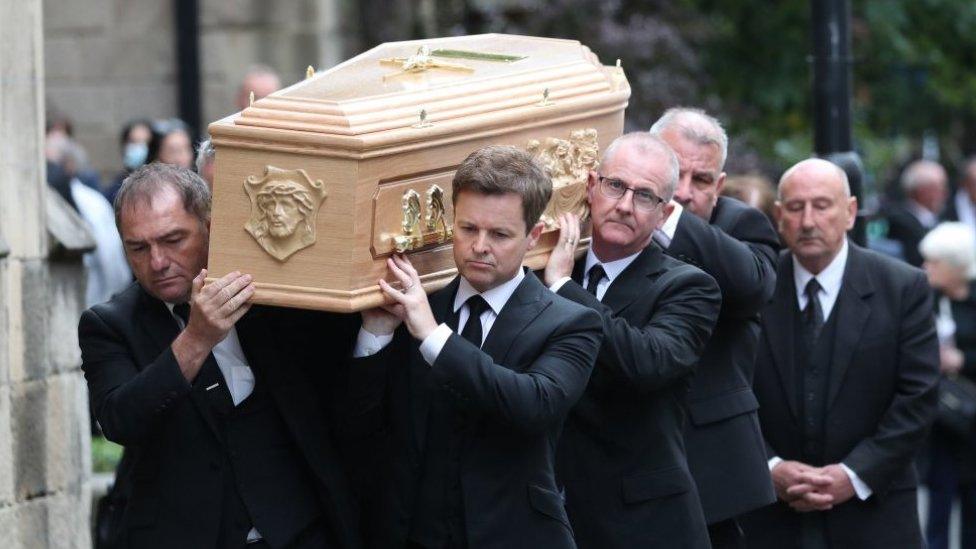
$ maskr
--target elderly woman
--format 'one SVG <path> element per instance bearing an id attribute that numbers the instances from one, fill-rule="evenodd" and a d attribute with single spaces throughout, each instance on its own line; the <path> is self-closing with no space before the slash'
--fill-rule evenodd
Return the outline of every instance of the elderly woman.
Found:
<path id="1" fill-rule="evenodd" d="M 976 235 L 970 227 L 962 223 L 950 222 L 940 224 L 924 237 L 919 247 L 930 284 L 936 293 L 936 323 L 940 341 L 942 373 L 947 376 L 961 376 L 976 381 L 976 274 Z M 926 535 L 930 548 L 949 548 L 949 525 L 953 499 L 958 496 L 961 503 L 961 548 L 976 548 L 976 436 L 972 433 L 964 437 L 947 432 L 937 424 L 932 433 L 929 478 L 930 501 Z"/>

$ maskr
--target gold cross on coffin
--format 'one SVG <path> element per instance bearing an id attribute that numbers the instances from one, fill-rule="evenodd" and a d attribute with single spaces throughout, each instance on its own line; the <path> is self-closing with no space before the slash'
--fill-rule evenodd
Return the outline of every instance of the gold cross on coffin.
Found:
<path id="1" fill-rule="evenodd" d="M 437 69 L 464 72 L 473 72 L 474 68 L 458 63 L 454 63 L 435 60 L 429 46 L 423 45 L 418 49 L 417 53 L 409 57 L 397 57 L 381 59 L 379 63 L 389 65 L 396 65 L 400 67 L 401 71 L 383 76 L 384 79 L 395 77 L 410 73 L 417 73 L 424 72 L 431 69 Z"/>

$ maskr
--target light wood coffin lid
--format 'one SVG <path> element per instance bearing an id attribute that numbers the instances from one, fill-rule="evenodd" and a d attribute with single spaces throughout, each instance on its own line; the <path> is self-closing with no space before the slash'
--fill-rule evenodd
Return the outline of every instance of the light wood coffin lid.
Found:
<path id="1" fill-rule="evenodd" d="M 497 34 L 386 43 L 260 100 L 245 110 L 212 123 L 208 128 L 215 146 L 335 158 L 364 160 L 431 149 L 511 134 L 518 131 L 604 116 L 621 117 L 630 96 L 630 87 L 621 68 L 601 65 L 595 55 L 579 41 Z M 258 302 L 320 309 L 352 311 L 375 299 L 364 297 L 378 292 L 378 286 L 347 291 L 327 291 L 320 297 L 310 297 L 318 290 L 280 287 L 273 288 L 258 282 Z M 419 73 L 397 75 L 398 66 L 380 63 L 381 59 L 413 56 L 421 45 L 444 49 L 526 57 L 512 62 L 434 57 L 438 61 L 462 64 L 475 69 L 471 73 L 434 69 Z M 433 291 L 454 276 L 452 272 L 429 273 L 423 277 L 425 290 Z M 525 261 L 533 268 L 542 267 L 546 256 L 537 252 Z M 418 128 L 420 109 L 425 109 L 430 127 Z M 544 91 L 548 89 L 548 101 L 542 105 Z M 341 293 L 345 298 L 327 297 Z M 555 240 L 547 234 L 543 241 Z"/>
<path id="2" fill-rule="evenodd" d="M 601 66 L 595 55 L 578 41 L 497 34 L 385 43 L 330 69 L 259 100 L 244 111 L 210 124 L 209 131 L 216 145 L 227 145 L 348 158 L 362 159 L 471 139 L 473 134 L 541 123 L 578 114 L 588 116 L 624 110 L 631 90 L 620 68 Z M 412 56 L 421 46 L 526 57 L 518 61 L 502 62 L 473 59 L 434 59 L 473 67 L 473 73 L 433 69 L 421 73 L 396 75 L 398 67 L 380 63 L 381 59 Z M 427 114 L 428 128 L 416 128 L 422 108 Z M 538 106 L 548 88 L 550 105 Z"/>

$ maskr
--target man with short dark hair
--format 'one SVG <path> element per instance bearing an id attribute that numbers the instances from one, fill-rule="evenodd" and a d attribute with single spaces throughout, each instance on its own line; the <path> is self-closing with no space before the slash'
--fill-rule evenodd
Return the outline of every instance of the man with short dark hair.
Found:
<path id="1" fill-rule="evenodd" d="M 209 237 L 210 193 L 205 183 L 190 170 L 156 162 L 138 169 L 125 180 L 115 200 L 116 219 L 136 282 L 108 302 L 84 311 L 79 324 L 79 341 L 94 414 L 107 438 L 124 446 L 126 454 L 119 475 L 127 502 L 122 518 L 119 546 L 136 548 L 209 547 L 228 549 L 359 547 L 344 478 L 331 441 L 324 406 L 313 387 L 324 384 L 317 354 L 324 333 L 334 338 L 333 345 L 342 345 L 344 328 L 350 342 L 354 332 L 339 321 L 325 323 L 316 315 L 250 306 L 254 288 L 251 276 L 234 272 L 205 285 Z"/>
<path id="2" fill-rule="evenodd" d="M 789 248 L 778 259 L 779 278 L 772 303 L 762 311 L 762 334 L 757 361 L 754 387 L 759 403 L 760 421 L 778 501 L 742 518 L 748 547 L 776 549 L 921 547 L 914 458 L 936 413 L 939 355 L 930 289 L 923 271 L 848 242 L 847 233 L 853 226 L 858 208 L 843 170 L 822 159 L 808 159 L 790 168 L 781 178 L 775 214 L 783 241 Z"/>
<path id="3" fill-rule="evenodd" d="M 551 195 L 551 183 L 541 168 L 524 152 L 511 147 L 488 147 L 472 153 L 459 167 L 453 181 L 454 255 L 459 274 L 446 288 L 426 296 L 418 273 L 403 255 L 388 259 L 388 266 L 400 289 L 383 280 L 378 281 L 391 304 L 365 312 L 341 408 L 349 446 L 373 439 L 355 463 L 367 465 L 369 477 L 380 479 L 363 496 L 365 529 L 370 547 L 479 548 L 542 547 L 555 549 L 576 547 L 554 474 L 555 450 L 565 416 L 584 390 L 600 342 L 600 320 L 596 313 L 550 293 L 533 274 L 522 267 L 523 257 L 536 243 L 544 228 L 539 219 Z"/>
<path id="4" fill-rule="evenodd" d="M 709 548 L 705 519 L 685 457 L 682 430 L 685 419 L 686 396 L 697 362 L 718 316 L 721 300 L 718 286 L 711 277 L 695 267 L 667 256 L 650 240 L 671 209 L 670 201 L 678 178 L 678 161 L 666 143 L 644 132 L 624 135 L 608 146 L 598 172 L 590 172 L 586 191 L 592 220 L 592 243 L 585 257 L 574 262 L 575 243 L 579 240 L 579 220 L 571 213 L 560 217 L 561 235 L 545 269 L 545 281 L 554 292 L 601 314 L 604 338 L 593 374 L 583 397 L 570 414 L 558 449 L 558 475 L 566 490 L 567 507 L 579 547 L 598 549 Z"/>
<path id="5" fill-rule="evenodd" d="M 689 419 L 685 431 L 688 461 L 699 491 L 713 547 L 741 547 L 742 535 L 736 516 L 775 501 L 760 434 L 756 400 L 751 388 L 759 330 L 759 312 L 772 294 L 776 278 L 774 261 L 779 239 L 765 214 L 732 198 L 720 196 L 726 177 L 723 168 L 727 154 L 728 137 L 717 120 L 698 109 L 677 108 L 668 110 L 653 126 L 649 132 L 660 137 L 674 149 L 681 168 L 675 196 L 674 211 L 655 237 L 668 255 L 695 265 L 714 277 L 722 291 L 722 307 L 718 322 L 702 356 L 688 398 Z"/>

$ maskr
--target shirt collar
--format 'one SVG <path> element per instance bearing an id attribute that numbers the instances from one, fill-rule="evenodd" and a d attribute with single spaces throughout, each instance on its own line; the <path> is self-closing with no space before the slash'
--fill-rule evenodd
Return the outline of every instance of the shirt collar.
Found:
<path id="1" fill-rule="evenodd" d="M 496 316 L 497 316 L 525 277 L 524 269 L 519 268 L 516 274 L 513 278 L 506 282 L 482 293 L 473 288 L 471 285 L 464 277 L 460 277 L 459 286 L 455 298 L 452 311 L 457 312 L 466 301 L 471 297 L 475 295 L 480 295 L 488 304 Z"/>
<path id="2" fill-rule="evenodd" d="M 603 262 L 596 256 L 591 247 L 587 253 L 583 277 L 584 281 L 589 272 L 594 265 L 598 264 L 602 265 L 609 283 L 612 283 L 614 279 L 622 273 L 640 254 L 643 250 L 629 256 L 616 260 L 608 262 Z"/>
<path id="3" fill-rule="evenodd" d="M 938 221 L 936 214 L 930 211 L 916 201 L 909 199 L 907 202 L 907 208 L 912 215 L 925 227 L 933 227 Z"/>
<path id="4" fill-rule="evenodd" d="M 821 286 L 823 292 L 829 295 L 835 295 L 839 293 L 848 256 L 849 249 L 847 240 L 845 237 L 841 249 L 829 265 L 818 274 L 814 275 L 801 265 L 794 254 L 792 258 L 794 271 L 794 280 L 798 296 L 803 294 L 810 279 L 815 277 Z"/>

